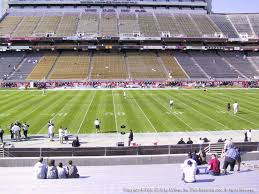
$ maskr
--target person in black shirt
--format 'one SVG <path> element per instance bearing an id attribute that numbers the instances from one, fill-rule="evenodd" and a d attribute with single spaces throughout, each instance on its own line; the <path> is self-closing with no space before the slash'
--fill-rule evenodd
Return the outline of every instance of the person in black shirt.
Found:
<path id="1" fill-rule="evenodd" d="M 176 144 L 186 144 L 183 140 L 183 138 L 181 138 L 179 142 Z"/>
<path id="2" fill-rule="evenodd" d="M 227 105 L 227 111 L 230 112 L 231 108 L 231 104 L 229 102 Z"/>
<path id="3" fill-rule="evenodd" d="M 189 136 L 187 143 L 188 144 L 193 144 L 193 142 Z"/>
<path id="4" fill-rule="evenodd" d="M 128 146 L 130 146 L 130 145 L 133 140 L 133 131 L 131 129 L 129 134 L 128 141 Z"/>
<path id="5" fill-rule="evenodd" d="M 77 135 L 75 140 L 73 140 L 72 145 L 72 147 L 80 147 L 80 144 L 78 136 Z"/>

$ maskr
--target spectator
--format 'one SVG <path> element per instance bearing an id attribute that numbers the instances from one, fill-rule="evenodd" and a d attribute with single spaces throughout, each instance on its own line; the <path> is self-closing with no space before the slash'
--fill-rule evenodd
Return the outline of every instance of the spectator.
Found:
<path id="1" fill-rule="evenodd" d="M 17 123 L 15 123 L 12 128 L 12 132 L 15 136 L 15 140 L 17 141 L 20 140 L 20 128 Z"/>
<path id="2" fill-rule="evenodd" d="M 0 140 L 3 144 L 3 137 L 4 131 L 1 127 L 0 125 Z"/>
<path id="3" fill-rule="evenodd" d="M 202 150 L 201 150 L 198 155 L 199 155 L 199 157 L 201 164 L 206 164 L 207 163 L 206 160 L 206 152 Z"/>
<path id="4" fill-rule="evenodd" d="M 211 159 L 208 164 L 209 164 L 209 165 L 207 169 L 207 173 L 211 174 L 212 176 L 216 176 L 220 175 L 220 162 L 215 154 L 212 154 Z"/>
<path id="5" fill-rule="evenodd" d="M 219 143 L 223 143 L 225 141 L 221 138 L 219 138 L 217 142 Z"/>
<path id="6" fill-rule="evenodd" d="M 238 154 L 236 158 L 237 165 L 238 167 L 237 171 L 240 171 L 241 161 L 241 157 L 240 148 L 236 148 L 236 150 Z"/>
<path id="7" fill-rule="evenodd" d="M 244 133 L 245 139 L 244 137 L 244 142 L 248 142 L 248 139 L 247 132 Z"/>
<path id="8" fill-rule="evenodd" d="M 230 171 L 234 171 L 234 168 L 236 160 L 238 160 L 238 158 L 240 155 L 237 151 L 234 146 L 234 144 L 231 144 L 231 145 L 225 154 L 225 158 L 223 168 L 225 172 L 226 175 L 226 171 L 229 164 L 230 166 Z"/>
<path id="9" fill-rule="evenodd" d="M 197 143 L 197 144 L 201 144 L 200 145 L 204 143 L 204 142 L 203 138 L 200 138 Z"/>
<path id="10" fill-rule="evenodd" d="M 187 163 L 187 167 L 186 165 L 183 169 L 183 176 L 182 180 L 186 183 L 191 183 L 196 182 L 196 175 L 197 167 L 192 163 L 193 162 L 189 160 Z"/>
<path id="11" fill-rule="evenodd" d="M 10 133 L 11 137 L 11 141 L 12 139 L 13 141 L 14 135 L 12 130 L 13 124 L 12 122 L 9 128 Z"/>
<path id="12" fill-rule="evenodd" d="M 130 131 L 128 139 L 128 146 L 130 146 L 130 145 L 133 140 L 133 132 L 130 128 Z"/>
<path id="13" fill-rule="evenodd" d="M 55 160 L 51 160 L 48 162 L 47 173 L 47 179 L 57 179 L 58 177 L 58 173 L 57 169 L 55 165 Z"/>
<path id="14" fill-rule="evenodd" d="M 99 133 L 100 131 L 100 122 L 98 118 L 94 121 L 94 122 L 96 130 L 96 133 Z"/>
<path id="15" fill-rule="evenodd" d="M 54 124 L 49 124 L 48 127 L 48 133 L 50 140 L 51 141 L 55 141 L 53 140 L 54 136 L 54 132 L 55 128 L 54 130 Z"/>
<path id="16" fill-rule="evenodd" d="M 25 139 L 27 139 L 28 131 L 29 126 L 26 122 L 22 125 L 23 127 L 23 131 Z"/>
<path id="17" fill-rule="evenodd" d="M 247 133 L 247 137 L 249 142 L 251 142 L 252 134 L 250 129 Z"/>
<path id="18" fill-rule="evenodd" d="M 63 138 L 64 132 L 61 126 L 60 125 L 59 132 L 59 140 L 60 144 L 63 144 Z"/>
<path id="19" fill-rule="evenodd" d="M 75 140 L 73 140 L 72 145 L 72 147 L 80 147 L 80 144 L 78 136 L 77 135 Z"/>
<path id="20" fill-rule="evenodd" d="M 192 153 L 192 159 L 196 161 L 197 165 L 201 165 L 201 162 L 198 155 L 196 149 L 195 152 Z"/>
<path id="21" fill-rule="evenodd" d="M 187 158 L 181 166 L 182 168 L 186 166 L 187 166 L 188 161 L 191 161 L 193 165 L 197 167 L 197 165 L 196 161 L 192 159 L 192 155 L 190 151 L 187 156 Z"/>
<path id="22" fill-rule="evenodd" d="M 73 164 L 71 160 L 67 163 L 70 165 L 67 166 L 68 178 L 79 178 L 78 170 L 76 166 L 74 165 Z"/>
<path id="23" fill-rule="evenodd" d="M 189 136 L 187 143 L 188 144 L 193 144 L 193 142 Z"/>
<path id="24" fill-rule="evenodd" d="M 209 138 L 204 137 L 206 138 L 203 138 L 204 143 L 206 143 L 211 142 L 207 139 Z"/>
<path id="25" fill-rule="evenodd" d="M 224 148 L 225 152 L 231 147 L 233 146 L 232 138 L 227 138 L 225 142 Z"/>
<path id="26" fill-rule="evenodd" d="M 66 142 L 67 145 L 69 139 L 68 138 L 68 129 L 66 127 L 64 130 L 64 139 Z"/>
<path id="27" fill-rule="evenodd" d="M 66 168 L 64 168 L 62 163 L 59 163 L 57 168 L 58 174 L 58 178 L 61 179 L 67 178 L 67 172 Z"/>
<path id="28" fill-rule="evenodd" d="M 176 144 L 186 144 L 183 139 L 182 137 L 179 142 Z"/>
<path id="29" fill-rule="evenodd" d="M 43 157 L 39 158 L 38 162 L 34 165 L 34 171 L 37 178 L 38 179 L 46 179 L 47 172 L 47 168 L 45 164 L 43 164 L 43 158 L 41 158 Z"/>

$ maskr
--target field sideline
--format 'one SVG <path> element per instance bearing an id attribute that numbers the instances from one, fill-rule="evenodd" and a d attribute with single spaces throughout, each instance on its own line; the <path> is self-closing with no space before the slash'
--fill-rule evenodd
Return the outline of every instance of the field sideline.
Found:
<path id="1" fill-rule="evenodd" d="M 210 90 L 206 92 L 202 90 L 126 90 L 127 98 L 123 98 L 123 90 L 99 90 L 81 91 L 77 90 L 73 91 L 47 91 L 44 96 L 41 91 L 0 91 L 0 125 L 7 132 L 11 123 L 17 120 L 23 122 L 25 121 L 30 124 L 30 133 L 39 134 L 47 134 L 47 122 L 51 119 L 53 119 L 57 129 L 60 126 L 68 128 L 70 133 L 95 133 L 94 120 L 98 117 L 101 121 L 101 129 L 103 133 L 115 133 L 121 130 L 120 125 L 127 125 L 126 131 L 131 128 L 135 132 L 157 132 L 190 131 L 232 130 L 255 129 L 259 129 L 259 90 L 225 90 L 222 89 L 218 90 Z M 238 114 L 234 116 L 233 111 L 226 113 L 226 106 L 227 102 L 234 103 L 236 100 L 240 105 L 240 110 Z M 169 109 L 169 99 L 174 99 L 175 105 L 173 110 Z"/>

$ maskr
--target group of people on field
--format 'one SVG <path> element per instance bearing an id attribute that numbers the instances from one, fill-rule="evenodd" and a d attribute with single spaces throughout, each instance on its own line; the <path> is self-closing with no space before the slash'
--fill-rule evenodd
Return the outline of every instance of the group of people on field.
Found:
<path id="1" fill-rule="evenodd" d="M 47 164 L 45 164 L 44 165 L 43 160 L 42 156 L 34 166 L 34 172 L 37 179 L 58 179 L 73 178 L 77 178 L 81 177 L 79 176 L 77 167 L 75 166 L 71 160 L 69 161 L 67 166 L 65 167 L 64 168 L 63 163 L 60 162 L 57 167 L 55 164 L 55 160 L 49 160 Z"/>

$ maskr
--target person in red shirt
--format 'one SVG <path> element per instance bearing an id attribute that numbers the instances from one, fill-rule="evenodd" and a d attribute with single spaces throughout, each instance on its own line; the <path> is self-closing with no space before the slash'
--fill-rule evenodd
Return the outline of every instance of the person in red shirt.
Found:
<path id="1" fill-rule="evenodd" d="M 220 175 L 220 161 L 218 160 L 216 155 L 214 154 L 212 154 L 211 159 L 208 164 L 209 164 L 207 171 L 207 173 L 213 175 L 211 176 L 216 176 Z"/>

